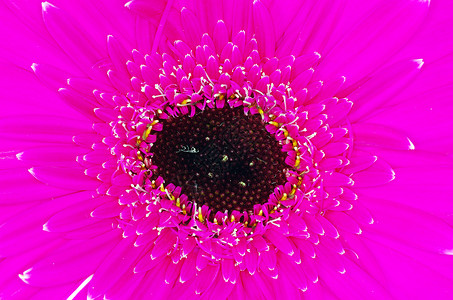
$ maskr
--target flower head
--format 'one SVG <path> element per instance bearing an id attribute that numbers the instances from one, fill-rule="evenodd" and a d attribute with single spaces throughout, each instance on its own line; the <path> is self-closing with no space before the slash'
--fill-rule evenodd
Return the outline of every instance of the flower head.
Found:
<path id="1" fill-rule="evenodd" d="M 125 4 L 83 1 L 79 3 L 41 4 L 42 20 L 20 3 L 6 1 L 2 10 L 21 37 L 4 46 L 1 54 L 13 63 L 6 66 L 20 78 L 2 78 L 5 83 L 21 82 L 11 86 L 11 94 L 24 101 L 6 108 L 0 127 L 3 168 L 0 173 L 3 214 L 0 224 L 0 270 L 7 272 L 0 284 L 1 297 L 71 298 L 144 299 L 152 298 L 211 299 L 273 298 L 296 299 L 337 297 L 341 299 L 447 297 L 450 287 L 453 242 L 447 184 L 452 177 L 451 138 L 441 129 L 452 106 L 442 98 L 449 89 L 448 70 L 441 67 L 452 62 L 440 49 L 441 41 L 425 33 L 437 26 L 435 18 L 449 24 L 442 1 L 406 1 L 373 3 L 301 1 L 201 1 L 195 2 L 134 0 Z M 25 44 L 36 51 L 10 52 Z M 34 76 L 15 67 L 29 64 Z M 21 94 L 24 84 L 34 95 Z M 419 46 L 425 40 L 432 41 L 433 46 Z M 14 23 L 21 18 L 30 28 Z M 413 286 L 429 279 L 431 284 Z"/>

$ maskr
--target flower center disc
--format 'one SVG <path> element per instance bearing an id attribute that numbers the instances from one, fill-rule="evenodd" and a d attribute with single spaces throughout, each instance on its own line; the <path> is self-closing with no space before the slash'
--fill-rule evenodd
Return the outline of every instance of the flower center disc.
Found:
<path id="1" fill-rule="evenodd" d="M 163 130 L 157 133 L 157 139 L 151 149 L 153 156 L 153 162 L 157 167 L 154 174 L 163 178 L 168 183 L 172 183 L 181 187 L 183 193 L 200 206 L 206 204 L 215 212 L 229 210 L 245 211 L 252 212 L 254 204 L 264 204 L 268 199 L 274 188 L 286 182 L 285 167 L 285 153 L 281 151 L 281 146 L 272 134 L 267 132 L 259 115 L 246 116 L 243 111 L 243 107 L 233 108 L 225 107 L 221 109 L 206 109 L 192 117 L 185 115 L 175 118 L 171 118 L 163 121 Z"/>

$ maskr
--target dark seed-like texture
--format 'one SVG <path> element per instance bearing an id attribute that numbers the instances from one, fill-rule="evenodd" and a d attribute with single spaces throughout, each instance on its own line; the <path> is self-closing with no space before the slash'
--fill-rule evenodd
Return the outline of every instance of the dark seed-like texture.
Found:
<path id="1" fill-rule="evenodd" d="M 253 210 L 253 205 L 265 203 L 275 187 L 286 183 L 285 170 L 285 153 L 281 151 L 281 146 L 272 134 L 267 132 L 261 119 L 260 115 L 246 116 L 242 108 L 232 108 L 226 107 L 222 109 L 207 109 L 191 117 L 187 115 L 166 120 L 162 131 L 157 133 L 157 140 L 151 148 L 153 155 L 153 163 L 158 167 L 154 174 L 164 178 L 167 183 L 172 183 L 182 188 L 182 192 L 199 205 L 207 204 L 214 212 L 228 210 L 249 211 Z"/>

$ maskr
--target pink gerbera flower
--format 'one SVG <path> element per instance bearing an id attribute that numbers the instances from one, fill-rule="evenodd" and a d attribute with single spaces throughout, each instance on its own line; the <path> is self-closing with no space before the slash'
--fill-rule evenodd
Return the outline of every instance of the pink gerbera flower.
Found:
<path id="1" fill-rule="evenodd" d="M 441 0 L 357 1 L 245 1 L 150 1 L 6 1 L 0 6 L 2 33 L 0 148 L 0 295 L 2 299 L 349 299 L 446 299 L 453 293 L 452 160 L 453 139 L 451 135 L 453 48 L 453 5 Z"/>

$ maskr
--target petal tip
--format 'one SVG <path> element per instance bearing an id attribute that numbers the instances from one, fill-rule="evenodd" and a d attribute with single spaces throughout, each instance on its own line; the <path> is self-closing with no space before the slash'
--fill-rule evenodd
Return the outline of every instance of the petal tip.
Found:
<path id="1" fill-rule="evenodd" d="M 45 1 L 41 3 L 43 12 L 47 12 L 49 9 L 50 8 L 57 8 L 54 5 L 46 1 Z"/>
<path id="2" fill-rule="evenodd" d="M 19 277 L 24 283 L 29 284 L 29 280 L 31 276 L 30 277 L 30 273 L 32 269 L 31 267 L 30 269 L 29 269 L 25 271 L 21 274 L 18 274 Z"/>
<path id="3" fill-rule="evenodd" d="M 442 254 L 449 255 L 453 255 L 453 249 L 446 249 L 442 251 Z"/>
<path id="4" fill-rule="evenodd" d="M 127 7 L 125 8 L 131 9 L 130 6 L 133 1 L 133 0 L 129 1 L 123 5 L 125 6 L 123 7 Z"/>
<path id="5" fill-rule="evenodd" d="M 36 178 L 37 174 L 36 176 L 35 168 L 33 167 L 32 167 L 28 169 L 28 171 L 32 176 Z"/>
<path id="6" fill-rule="evenodd" d="M 51 231 L 48 226 L 48 222 L 47 221 L 44 225 L 43 223 L 42 230 L 47 232 L 51 232 Z"/>
<path id="7" fill-rule="evenodd" d="M 37 73 L 36 72 L 38 65 L 37 63 L 32 63 L 31 66 L 30 66 L 33 71 L 33 72 Z"/>
<path id="8" fill-rule="evenodd" d="M 422 59 L 414 59 L 416 60 L 412 60 L 417 64 L 417 68 L 420 69 L 421 69 L 424 64 L 424 60 Z"/>
<path id="9" fill-rule="evenodd" d="M 19 160 L 22 160 L 24 153 L 25 152 L 21 152 L 16 154 L 16 158 Z"/>
<path id="10" fill-rule="evenodd" d="M 415 146 L 409 138 L 408 141 L 409 142 L 408 149 L 410 150 L 415 150 Z"/>

